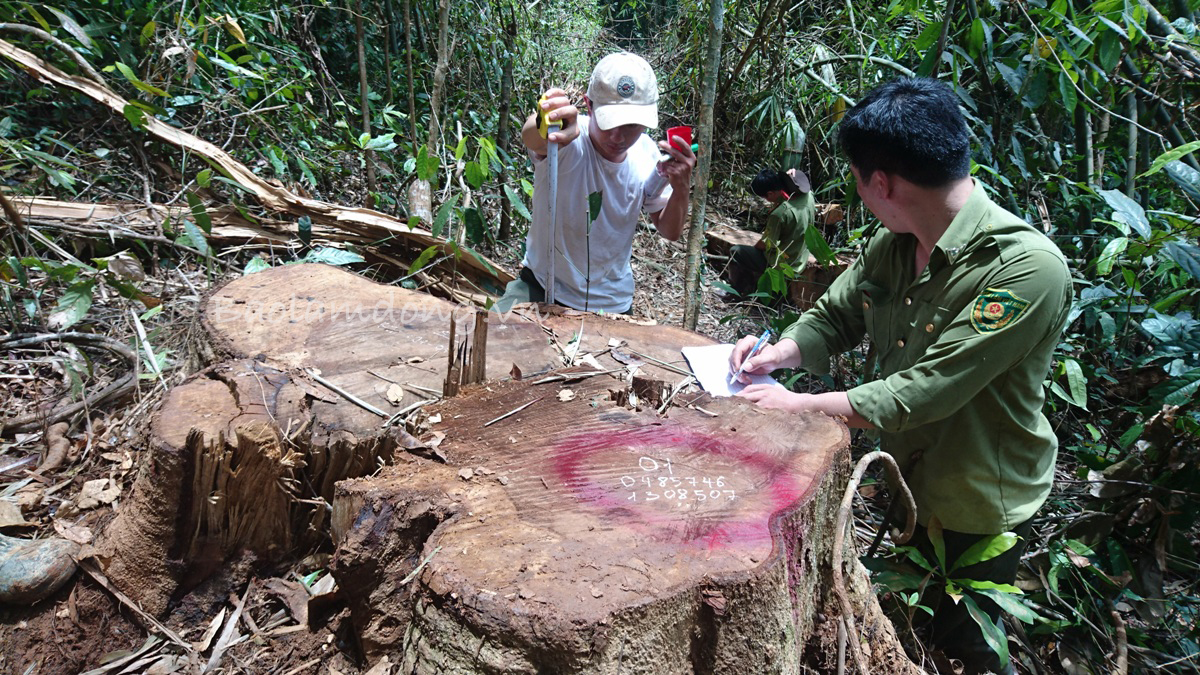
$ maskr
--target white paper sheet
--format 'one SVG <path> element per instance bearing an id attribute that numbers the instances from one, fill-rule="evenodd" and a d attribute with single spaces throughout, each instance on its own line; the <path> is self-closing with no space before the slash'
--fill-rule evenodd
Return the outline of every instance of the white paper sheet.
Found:
<path id="1" fill-rule="evenodd" d="M 714 396 L 729 396 L 738 393 L 746 386 L 737 380 L 730 381 L 729 359 L 734 347 L 731 343 L 698 347 L 683 347 L 681 350 L 696 377 L 705 391 Z M 778 382 L 768 375 L 750 375 L 751 382 L 755 384 L 769 384 L 782 387 Z"/>

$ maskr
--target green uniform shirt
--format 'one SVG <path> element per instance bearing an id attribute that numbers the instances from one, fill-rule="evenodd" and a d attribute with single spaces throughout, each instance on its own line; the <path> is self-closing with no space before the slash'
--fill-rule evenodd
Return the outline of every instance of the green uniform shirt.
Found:
<path id="1" fill-rule="evenodd" d="M 770 213 L 764 235 L 766 246 L 768 267 L 775 267 L 779 262 L 783 262 L 798 270 L 803 270 L 807 262 L 807 251 L 805 239 L 806 229 L 813 223 L 815 216 L 815 203 L 811 191 L 803 194 L 798 193 L 780 204 Z"/>
<path id="2" fill-rule="evenodd" d="M 916 237 L 882 230 L 870 239 L 860 257 L 813 307 L 782 334 L 798 345 L 806 370 L 828 373 L 828 356 L 856 347 L 866 333 L 876 349 L 879 376 L 847 392 L 853 409 L 880 429 L 882 448 L 894 456 L 903 470 L 911 464 L 906 479 L 916 498 L 919 522 L 926 525 L 935 514 L 946 529 L 973 534 L 999 534 L 1031 517 L 1044 501 L 1052 484 L 1058 442 L 1045 415 L 1043 383 L 1072 301 L 1071 275 L 1060 251 L 1046 236 L 992 202 L 978 183 L 967 202 L 936 245 L 925 269 L 914 279 Z"/>

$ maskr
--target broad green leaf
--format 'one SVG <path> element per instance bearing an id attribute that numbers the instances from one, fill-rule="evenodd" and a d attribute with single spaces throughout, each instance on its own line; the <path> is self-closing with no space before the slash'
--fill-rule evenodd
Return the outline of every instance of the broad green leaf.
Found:
<path id="1" fill-rule="evenodd" d="M 915 564 L 927 571 L 934 572 L 934 567 L 917 548 L 910 546 L 900 546 L 898 547 L 893 547 L 892 551 L 898 553 L 902 554 Z"/>
<path id="2" fill-rule="evenodd" d="M 1160 400 L 1164 405 L 1181 406 L 1193 400 L 1200 386 L 1200 368 L 1196 368 L 1182 375 L 1174 377 L 1151 391 L 1151 396 L 1156 400 Z"/>
<path id="3" fill-rule="evenodd" d="M 438 171 L 440 166 L 440 162 L 437 156 L 429 156 L 425 154 L 425 150 L 423 147 L 418 156 L 416 166 L 418 179 L 432 184 L 437 177 Z"/>
<path id="4" fill-rule="evenodd" d="M 365 262 L 365 258 L 361 255 L 352 251 L 330 247 L 323 247 L 310 251 L 305 256 L 304 261 L 312 263 L 322 263 L 337 266 Z"/>
<path id="5" fill-rule="evenodd" d="M 144 322 L 152 318 L 162 312 L 165 305 L 160 304 L 151 308 L 139 315 L 139 319 Z"/>
<path id="6" fill-rule="evenodd" d="M 440 249 L 438 245 L 432 245 L 425 249 L 409 267 L 407 273 L 410 276 L 423 269 L 438 253 Z"/>
<path id="7" fill-rule="evenodd" d="M 1078 361 L 1074 359 L 1065 359 L 1064 364 L 1070 393 L 1074 403 L 1083 410 L 1087 410 L 1087 380 Z"/>
<path id="8" fill-rule="evenodd" d="M 480 153 L 480 160 L 487 166 L 494 164 L 498 166 L 502 165 L 496 146 L 495 142 L 491 139 L 487 137 L 479 137 Z"/>
<path id="9" fill-rule="evenodd" d="M 484 257 L 473 249 L 465 247 L 460 247 L 460 252 L 464 252 L 474 259 L 485 269 L 492 274 L 496 274 L 498 273 L 495 267 Z"/>
<path id="10" fill-rule="evenodd" d="M 1200 281 L 1200 248 L 1192 244 L 1180 241 L 1170 241 L 1164 245 L 1163 250 L 1169 257 L 1195 280 Z"/>
<path id="11" fill-rule="evenodd" d="M 368 144 L 371 139 L 371 133 L 363 132 L 356 138 L 356 144 L 361 148 L 366 148 Z"/>
<path id="12" fill-rule="evenodd" d="M 144 82 L 138 78 L 132 70 L 128 66 L 118 60 L 114 64 L 117 70 L 132 84 L 138 89 L 157 96 L 164 97 L 169 96 L 165 91 Z"/>
<path id="13" fill-rule="evenodd" d="M 598 217 L 601 211 L 603 204 L 603 191 L 598 191 L 588 194 L 589 231 L 590 233 L 590 226 Z"/>
<path id="14" fill-rule="evenodd" d="M 233 73 L 258 80 L 266 80 L 263 76 L 234 63 L 230 62 L 219 56 L 209 59 L 209 62 Z"/>
<path id="15" fill-rule="evenodd" d="M 1105 31 L 1101 37 L 1099 46 L 1097 52 L 1097 57 L 1100 63 L 1101 68 L 1106 72 L 1112 72 L 1118 64 L 1122 54 L 1122 44 L 1120 38 L 1115 34 L 1110 31 Z"/>
<path id="16" fill-rule="evenodd" d="M 529 221 L 532 219 L 529 211 L 516 191 L 509 185 L 504 185 L 504 191 L 514 210 L 526 220 Z"/>
<path id="17" fill-rule="evenodd" d="M 805 242 L 808 249 L 821 265 L 826 265 L 836 261 L 836 256 L 818 227 L 814 226 L 808 226 L 805 231 Z"/>
<path id="18" fill-rule="evenodd" d="M 196 178 L 197 185 L 202 188 L 207 188 L 211 185 L 212 169 L 204 169 L 197 173 Z"/>
<path id="19" fill-rule="evenodd" d="M 872 582 L 893 591 L 899 591 L 913 589 L 919 589 L 921 585 L 925 580 L 924 576 L 913 574 L 907 574 L 892 570 L 887 570 L 872 576 Z"/>
<path id="20" fill-rule="evenodd" d="M 243 276 L 245 276 L 270 268 L 270 264 L 260 257 L 255 256 L 248 261 L 243 270 Z"/>
<path id="21" fill-rule="evenodd" d="M 122 112 L 124 116 L 135 130 L 140 130 L 144 128 L 145 122 L 145 112 L 140 108 L 132 104 L 128 104 L 123 107 Z"/>
<path id="22" fill-rule="evenodd" d="M 434 237 L 441 237 L 443 231 L 457 202 L 459 195 L 454 193 L 439 208 L 435 216 L 431 232 Z"/>
<path id="23" fill-rule="evenodd" d="M 456 161 L 461 161 L 466 151 L 466 144 L 467 140 L 466 137 L 461 137 L 459 141 L 454 150 L 454 157 Z"/>
<path id="24" fill-rule="evenodd" d="M 463 214 L 466 231 L 467 240 L 478 245 L 486 240 L 487 233 L 486 226 L 480 213 L 477 208 L 472 207 L 464 209 Z"/>
<path id="25" fill-rule="evenodd" d="M 936 515 L 932 516 L 927 529 L 927 535 L 933 547 L 937 561 L 939 569 L 946 570 L 945 545 L 943 531 L 943 527 Z"/>
<path id="26" fill-rule="evenodd" d="M 383 135 L 371 138 L 366 144 L 366 148 L 380 152 L 388 152 L 399 146 L 394 140 L 396 133 L 389 133 Z"/>
<path id="27" fill-rule="evenodd" d="M 1165 169 L 1169 177 L 1193 200 L 1200 201 L 1200 173 L 1189 165 L 1179 160 L 1175 160 L 1167 163 Z"/>
<path id="28" fill-rule="evenodd" d="M 73 284 L 67 288 L 50 314 L 47 320 L 50 327 L 55 330 L 64 330 L 74 325 L 84 317 L 92 305 L 94 287 L 96 283 L 94 280 L 85 280 Z"/>
<path id="29" fill-rule="evenodd" d="M 31 15 L 44 31 L 51 32 L 52 28 L 45 18 L 32 6 L 27 3 L 21 3 L 24 9 Z"/>
<path id="30" fill-rule="evenodd" d="M 1065 71 L 1059 73 L 1058 82 L 1058 86 L 1062 104 L 1068 114 L 1073 114 L 1078 101 L 1077 93 L 1073 81 Z"/>
<path id="31" fill-rule="evenodd" d="M 1111 271 L 1116 261 L 1128 246 L 1129 240 L 1125 237 L 1119 237 L 1113 239 L 1107 244 L 1096 262 L 1097 274 L 1101 276 L 1107 276 Z"/>
<path id="32" fill-rule="evenodd" d="M 1009 550 L 1018 542 L 1019 538 L 1013 532 L 1007 532 L 984 538 L 978 541 L 961 554 L 950 569 L 951 572 L 957 569 L 989 560 Z"/>
<path id="33" fill-rule="evenodd" d="M 1154 174 L 1160 171 L 1169 163 L 1173 161 L 1179 160 L 1184 156 L 1200 150 L 1200 141 L 1194 141 L 1189 143 L 1179 146 L 1161 154 L 1155 158 L 1150 167 L 1143 173 L 1138 176 L 1138 178 L 1143 178 Z"/>
<path id="34" fill-rule="evenodd" d="M 192 242 L 192 247 L 198 250 L 206 256 L 210 256 L 211 252 L 204 232 L 194 223 L 190 220 L 184 220 L 184 229 L 188 239 Z"/>
<path id="35" fill-rule="evenodd" d="M 977 17 L 972 22 L 970 26 L 968 40 L 968 52 L 972 58 L 978 58 L 982 52 L 985 40 L 983 21 Z"/>
<path id="36" fill-rule="evenodd" d="M 464 172 L 464 176 L 473 189 L 480 189 L 486 177 L 484 169 L 481 164 L 475 161 L 469 161 L 465 163 Z"/>
<path id="37" fill-rule="evenodd" d="M 47 6 L 45 8 L 59 18 L 63 28 L 79 41 L 81 44 L 90 49 L 94 48 L 94 43 L 83 27 L 67 14 L 53 7 Z"/>
<path id="38" fill-rule="evenodd" d="M 1014 69 L 1002 63 L 996 62 L 995 67 L 1014 94 L 1019 94 L 1022 87 L 1022 76 Z"/>
<path id="39" fill-rule="evenodd" d="M 952 579 L 951 581 L 963 587 L 975 590 L 992 590 L 1014 594 L 1021 594 L 1022 592 L 1019 588 L 1010 584 L 999 583 L 985 580 L 965 579 Z"/>
<path id="40" fill-rule="evenodd" d="M 1032 624 L 1038 621 L 1041 617 L 1017 596 L 997 590 L 980 590 L 979 592 L 995 602 L 1004 612 L 1025 623 Z"/>
<path id="41" fill-rule="evenodd" d="M 190 208 L 190 211 L 195 221 L 206 234 L 211 234 L 212 228 L 212 222 L 205 206 L 197 195 L 190 191 L 186 193 L 186 198 Z"/>
<path id="42" fill-rule="evenodd" d="M 266 151 L 267 156 L 277 177 L 285 177 L 288 175 L 286 162 L 281 150 L 274 146 L 269 146 Z"/>
<path id="43" fill-rule="evenodd" d="M 302 216 L 297 219 L 297 233 L 298 237 L 305 246 L 311 245 L 312 237 L 312 222 L 310 216 Z"/>
<path id="44" fill-rule="evenodd" d="M 980 626 L 985 640 L 989 646 L 997 655 L 1001 664 L 1009 662 L 1009 651 L 1006 637 L 1003 632 L 977 604 L 971 597 L 964 595 L 962 601 L 972 619 Z"/>
<path id="45" fill-rule="evenodd" d="M 149 20 L 143 27 L 140 33 L 140 42 L 143 47 L 152 39 L 157 28 L 157 23 L 153 20 Z"/>

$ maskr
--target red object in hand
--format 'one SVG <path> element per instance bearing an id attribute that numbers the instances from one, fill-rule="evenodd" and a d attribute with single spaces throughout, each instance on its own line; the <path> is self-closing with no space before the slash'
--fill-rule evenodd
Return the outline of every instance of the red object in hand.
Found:
<path id="1" fill-rule="evenodd" d="M 688 126 L 677 126 L 667 129 L 666 136 L 668 143 L 675 145 L 677 145 L 670 140 L 674 137 L 680 137 L 684 140 L 684 144 L 690 146 L 692 143 L 692 129 Z"/>

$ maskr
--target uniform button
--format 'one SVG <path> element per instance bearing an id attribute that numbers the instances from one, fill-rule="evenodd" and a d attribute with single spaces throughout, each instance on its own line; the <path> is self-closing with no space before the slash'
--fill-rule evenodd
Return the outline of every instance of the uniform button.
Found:
<path id="1" fill-rule="evenodd" d="M 934 324 L 930 323 L 925 326 L 925 331 L 928 333 L 932 333 L 934 329 Z"/>
<path id="2" fill-rule="evenodd" d="M 862 305 L 863 309 L 869 309 L 870 307 L 869 303 L 864 301 Z"/>
<path id="3" fill-rule="evenodd" d="M 900 338 L 897 342 L 898 347 L 904 348 L 905 344 L 905 340 Z"/>
<path id="4" fill-rule="evenodd" d="M 907 296 L 904 300 L 904 304 L 907 305 L 911 305 L 912 303 L 912 298 Z"/>

